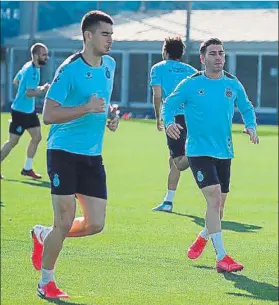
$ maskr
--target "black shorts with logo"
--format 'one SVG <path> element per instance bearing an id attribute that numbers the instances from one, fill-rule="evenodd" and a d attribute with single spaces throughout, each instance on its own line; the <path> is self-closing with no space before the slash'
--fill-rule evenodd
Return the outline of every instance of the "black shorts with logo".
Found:
<path id="1" fill-rule="evenodd" d="M 51 193 L 58 195 L 65 195 L 80 194 L 98 198 L 107 199 L 106 175 L 103 163 L 102 156 L 90 156 L 72 153 L 66 151 L 53 149 L 47 149 L 47 167 L 48 173 L 51 183 Z"/>
<path id="2" fill-rule="evenodd" d="M 200 157 L 188 157 L 189 164 L 195 179 L 200 189 L 204 188 L 204 187 L 213 185 L 220 184 L 222 193 L 229 193 L 230 175 L 231 159 L 219 159 L 211 157 L 202 156 Z"/>
<path id="3" fill-rule="evenodd" d="M 23 134 L 26 129 L 28 129 L 36 127 L 40 127 L 40 121 L 36 112 L 30 113 L 26 113 L 13 110 L 11 110 L 12 121 L 11 121 L 9 129 L 9 132 L 20 136 Z"/>
<path id="4" fill-rule="evenodd" d="M 180 124 L 183 128 L 183 130 L 181 130 L 180 137 L 180 138 L 176 140 L 171 138 L 167 135 L 167 142 L 170 152 L 171 157 L 174 158 L 185 155 L 185 144 L 187 135 L 187 131 L 185 119 L 184 115 L 178 115 L 176 116 L 175 117 L 175 122 L 176 124 Z"/>

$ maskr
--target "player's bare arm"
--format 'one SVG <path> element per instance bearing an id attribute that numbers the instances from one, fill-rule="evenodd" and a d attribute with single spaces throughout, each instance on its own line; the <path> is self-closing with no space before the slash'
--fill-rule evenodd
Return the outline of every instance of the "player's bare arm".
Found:
<path id="1" fill-rule="evenodd" d="M 92 95 L 86 104 L 76 107 L 64 107 L 55 101 L 50 99 L 46 99 L 43 110 L 43 120 L 45 124 L 58 124 L 67 122 L 78 118 L 88 113 L 100 113 L 105 112 L 105 104 L 103 98 L 97 98 L 96 95 Z"/>
<path id="2" fill-rule="evenodd" d="M 50 84 L 49 83 L 45 83 L 43 86 L 39 86 L 35 89 L 29 89 L 26 91 L 26 95 L 29 97 L 37 97 L 41 96 L 45 94 L 49 88 Z"/>
<path id="3" fill-rule="evenodd" d="M 163 129 L 162 121 L 160 116 L 160 112 L 162 99 L 162 90 L 160 86 L 152 86 L 153 96 L 153 105 L 155 114 L 156 122 L 157 127 L 158 131 L 162 131 Z"/>

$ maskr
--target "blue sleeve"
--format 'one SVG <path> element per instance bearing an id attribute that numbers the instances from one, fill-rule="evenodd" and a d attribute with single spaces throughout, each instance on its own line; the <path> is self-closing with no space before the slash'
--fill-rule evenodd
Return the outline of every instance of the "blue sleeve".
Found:
<path id="1" fill-rule="evenodd" d="M 46 97 L 55 101 L 62 105 L 63 105 L 70 91 L 72 84 L 71 72 L 69 68 L 70 67 L 65 67 L 63 66 L 58 68 L 55 74 L 53 82 L 52 82 L 48 91 L 46 95 Z"/>
<path id="2" fill-rule="evenodd" d="M 16 75 L 15 74 L 14 81 L 16 80 L 20 81 L 22 77 L 21 71 L 22 72 L 20 69 Z"/>
<path id="3" fill-rule="evenodd" d="M 153 66 L 150 73 L 150 86 L 161 86 L 162 80 L 161 82 L 160 70 L 158 66 Z"/>
<path id="4" fill-rule="evenodd" d="M 175 89 L 166 99 L 164 103 L 164 106 L 162 110 L 162 116 L 164 123 L 165 127 L 167 127 L 175 122 L 174 118 L 176 111 L 181 105 L 182 104 L 186 102 L 186 95 L 187 89 L 188 79 L 185 79 L 179 83 Z"/>
<path id="5" fill-rule="evenodd" d="M 22 72 L 21 77 L 21 78 L 26 84 L 26 89 L 37 89 L 37 87 L 39 83 L 39 79 L 37 71 L 35 70 L 31 67 Z"/>
<path id="6" fill-rule="evenodd" d="M 238 81 L 237 93 L 237 97 L 235 102 L 239 110 L 243 120 L 246 128 L 251 128 L 256 129 L 257 124 L 256 121 L 256 117 L 254 108 L 248 97 L 244 88 L 242 84 Z"/>

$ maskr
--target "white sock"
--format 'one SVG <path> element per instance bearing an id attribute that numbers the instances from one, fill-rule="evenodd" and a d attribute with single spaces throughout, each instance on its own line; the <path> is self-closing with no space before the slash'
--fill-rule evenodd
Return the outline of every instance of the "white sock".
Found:
<path id="1" fill-rule="evenodd" d="M 223 259 L 226 255 L 226 252 L 223 245 L 222 236 L 222 232 L 218 232 L 216 233 L 210 234 L 210 237 L 214 248 L 217 256 L 217 261 L 219 261 Z"/>
<path id="2" fill-rule="evenodd" d="M 24 168 L 26 170 L 31 170 L 32 168 L 33 158 L 27 158 L 25 163 Z"/>
<path id="3" fill-rule="evenodd" d="M 209 235 L 207 227 L 205 226 L 204 228 L 199 234 L 201 237 L 207 240 L 209 239 Z"/>
<path id="4" fill-rule="evenodd" d="M 166 195 L 164 199 L 164 201 L 166 201 L 173 202 L 173 201 L 175 194 L 176 191 L 174 190 L 168 190 Z"/>
<path id="5" fill-rule="evenodd" d="M 55 281 L 54 278 L 54 268 L 53 270 L 49 270 L 41 268 L 43 269 L 41 269 L 42 271 L 42 277 L 40 283 L 39 282 L 40 287 L 47 285 L 49 282 L 54 281 Z"/>

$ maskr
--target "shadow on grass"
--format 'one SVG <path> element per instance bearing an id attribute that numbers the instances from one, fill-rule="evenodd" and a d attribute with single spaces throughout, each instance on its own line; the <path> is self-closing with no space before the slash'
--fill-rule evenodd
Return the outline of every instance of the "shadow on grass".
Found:
<path id="1" fill-rule="evenodd" d="M 263 227 L 250 224 L 241 223 L 232 221 L 222 221 L 222 230 L 226 230 L 238 232 L 248 232 L 253 233 L 257 230 L 261 229 Z M 173 214 L 186 217 L 191 218 L 194 223 L 204 228 L 205 222 L 204 218 L 203 218 L 196 216 L 185 214 L 173 212 L 170 214 Z"/>
<path id="2" fill-rule="evenodd" d="M 238 296 L 255 299 L 275 302 L 278 301 L 278 287 L 271 284 L 256 281 L 249 278 L 241 274 L 231 273 L 225 272 L 223 275 L 225 279 L 233 282 L 235 287 L 236 288 L 247 292 L 250 294 L 238 293 L 233 293 L 227 292 L 228 295 Z M 208 270 L 215 270 L 215 268 L 201 265 L 198 265 L 193 267 Z"/>
<path id="3" fill-rule="evenodd" d="M 11 179 L 5 179 L 5 181 L 20 183 L 29 185 L 34 186 L 50 188 L 51 185 L 49 181 L 35 180 L 31 180 L 27 181 Z"/>
<path id="4" fill-rule="evenodd" d="M 61 305 L 87 305 L 89 304 L 79 303 L 71 302 L 66 300 L 58 299 L 52 299 L 42 298 L 40 299 L 45 300 L 50 303 Z"/>

